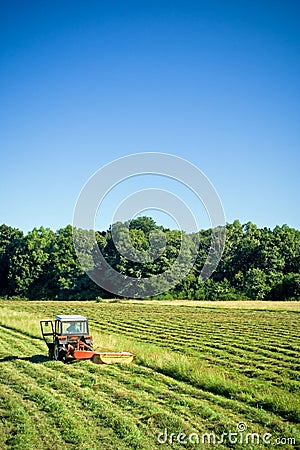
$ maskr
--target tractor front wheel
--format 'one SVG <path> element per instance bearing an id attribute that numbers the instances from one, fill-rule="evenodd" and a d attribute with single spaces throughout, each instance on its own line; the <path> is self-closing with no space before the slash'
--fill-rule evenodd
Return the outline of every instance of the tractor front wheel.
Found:
<path id="1" fill-rule="evenodd" d="M 59 343 L 57 342 L 55 342 L 54 346 L 54 350 L 53 357 L 54 355 L 54 360 L 59 361 L 64 361 L 66 355 L 64 350 L 60 348 Z"/>
<path id="2" fill-rule="evenodd" d="M 55 358 L 54 357 L 54 344 L 52 343 L 48 345 L 48 357 L 51 359 Z"/>

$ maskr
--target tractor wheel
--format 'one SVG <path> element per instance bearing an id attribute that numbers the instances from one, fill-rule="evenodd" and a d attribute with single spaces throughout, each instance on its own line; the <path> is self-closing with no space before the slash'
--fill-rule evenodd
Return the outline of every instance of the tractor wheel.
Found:
<path id="1" fill-rule="evenodd" d="M 58 342 L 55 342 L 54 347 L 54 352 L 53 354 L 54 360 L 59 361 L 64 361 L 65 357 L 65 351 L 60 348 Z"/>
<path id="2" fill-rule="evenodd" d="M 48 353 L 48 357 L 51 359 L 55 358 L 54 357 L 54 348 L 52 345 L 50 348 L 49 346 Z"/>

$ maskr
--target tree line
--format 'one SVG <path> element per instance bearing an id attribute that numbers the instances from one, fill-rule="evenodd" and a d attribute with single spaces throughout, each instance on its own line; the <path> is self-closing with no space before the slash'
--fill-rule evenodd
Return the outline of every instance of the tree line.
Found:
<path id="1" fill-rule="evenodd" d="M 199 246 L 197 257 L 192 269 L 176 286 L 169 291 L 154 297 L 162 299 L 182 299 L 213 300 L 261 299 L 276 300 L 300 299 L 300 231 L 285 225 L 273 228 L 259 228 L 251 222 L 245 224 L 235 221 L 226 225 L 226 235 L 225 248 L 220 262 L 210 278 L 204 282 L 200 274 L 210 247 L 212 230 L 200 230 L 197 235 Z M 26 234 L 20 230 L 4 224 L 0 226 L 0 296 L 9 298 L 18 297 L 33 299 L 86 299 L 109 298 L 113 295 L 99 287 L 86 275 L 77 258 L 73 242 L 73 227 L 69 225 L 56 231 L 44 227 L 36 228 Z M 179 255 L 182 239 L 192 242 L 196 236 L 177 230 L 173 230 L 157 225 L 152 218 L 144 216 L 133 220 L 129 224 L 116 223 L 108 231 L 95 231 L 96 244 L 111 267 L 129 277 L 146 278 L 167 271 Z M 133 258 L 126 258 L 115 246 L 113 236 L 122 237 L 129 228 L 131 252 L 151 252 L 151 239 L 162 239 L 162 251 L 142 263 Z M 84 232 L 81 239 L 84 243 Z"/>

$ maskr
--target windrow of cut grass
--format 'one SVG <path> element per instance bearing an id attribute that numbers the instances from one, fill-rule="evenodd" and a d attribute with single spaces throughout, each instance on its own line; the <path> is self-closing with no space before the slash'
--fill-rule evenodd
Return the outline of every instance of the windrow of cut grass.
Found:
<path id="1" fill-rule="evenodd" d="M 177 306 L 188 306 L 205 308 L 224 309 L 234 309 L 238 310 L 241 309 L 277 311 L 296 311 L 300 312 L 300 301 L 281 301 L 259 300 L 223 300 L 219 301 L 189 300 L 149 300 L 125 299 L 121 300 L 111 299 L 109 300 L 102 300 L 102 302 L 116 302 L 134 304 L 162 305 Z"/>
<path id="2" fill-rule="evenodd" d="M 0 391 L 3 416 L 0 442 L 1 448 L 29 449 L 33 448 L 128 449 L 183 448 L 177 443 L 159 445 L 156 436 L 167 428 L 169 432 L 201 433 L 235 431 L 238 423 L 246 423 L 249 431 L 263 434 L 267 432 L 272 434 L 273 444 L 260 444 L 259 448 L 279 448 L 275 443 L 275 437 L 293 438 L 297 444 L 285 444 L 284 448 L 296 448 L 300 440 L 299 421 L 300 417 L 299 386 L 299 325 L 296 313 L 226 310 L 222 311 L 178 306 L 115 304 L 97 304 L 93 302 L 5 302 L 0 302 L 0 333 L 5 336 L 6 344 L 0 354 Z M 88 361 L 63 364 L 48 360 L 46 347 L 40 336 L 39 321 L 59 313 L 80 313 L 90 318 L 90 325 L 95 343 L 107 348 L 133 351 L 137 356 L 135 363 L 128 366 L 97 366 Z M 246 448 L 241 442 L 230 446 L 239 449 Z M 224 443 L 213 448 L 228 448 Z M 186 448 L 196 448 L 188 443 Z M 197 448 L 208 448 L 199 444 Z M 8 408 L 11 403 L 16 406 Z"/>

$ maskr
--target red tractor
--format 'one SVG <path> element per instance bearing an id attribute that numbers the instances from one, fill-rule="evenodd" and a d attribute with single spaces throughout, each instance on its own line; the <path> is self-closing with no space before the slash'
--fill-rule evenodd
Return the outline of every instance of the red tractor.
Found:
<path id="1" fill-rule="evenodd" d="M 86 317 L 79 315 L 55 315 L 55 321 L 49 320 L 40 321 L 41 329 L 43 337 L 48 347 L 48 353 L 50 358 L 59 361 L 65 361 L 68 357 L 72 357 L 76 359 L 90 359 L 96 363 L 103 363 L 110 364 L 118 362 L 130 363 L 135 358 L 134 354 L 127 352 L 99 352 L 93 349 L 93 339 L 89 332 L 88 321 Z"/>

